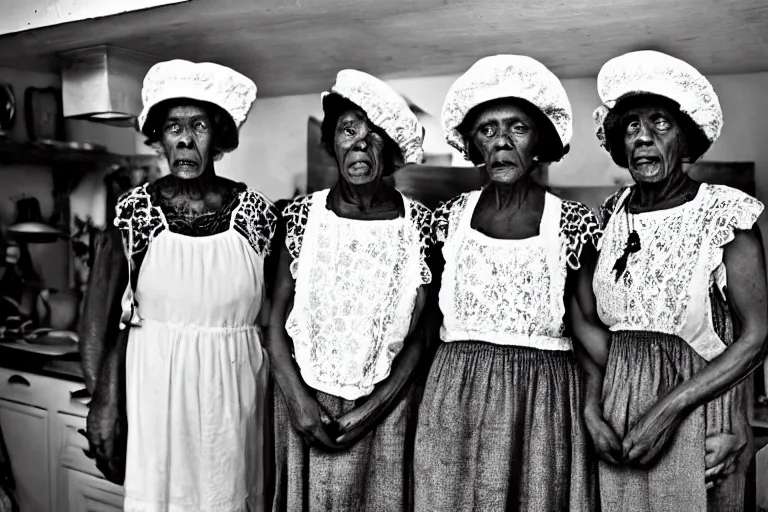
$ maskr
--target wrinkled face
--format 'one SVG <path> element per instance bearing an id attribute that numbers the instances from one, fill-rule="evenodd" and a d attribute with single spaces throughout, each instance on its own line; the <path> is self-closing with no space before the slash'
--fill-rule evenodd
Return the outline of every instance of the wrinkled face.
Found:
<path id="1" fill-rule="evenodd" d="M 679 169 L 686 152 L 684 135 L 673 114 L 668 110 L 662 107 L 645 106 L 630 109 L 622 117 L 622 126 L 624 137 L 624 149 L 626 153 L 629 171 L 636 182 L 657 183 L 666 179 L 677 169 Z"/>
<path id="2" fill-rule="evenodd" d="M 472 127 L 467 144 L 474 144 L 484 160 L 491 181 L 503 183 L 513 183 L 525 176 L 532 167 L 534 162 L 535 150 L 538 139 L 538 129 L 532 118 L 519 107 L 513 104 L 503 104 L 487 108 L 478 115 Z"/>
<path id="3" fill-rule="evenodd" d="M 364 112 L 360 109 L 351 109 L 344 112 L 337 120 L 334 139 L 334 149 L 338 167 L 341 177 L 351 185 L 360 185 L 370 183 L 381 177 L 383 170 L 385 140 L 381 133 L 370 124 Z"/>
<path id="4" fill-rule="evenodd" d="M 212 157 L 213 127 L 206 110 L 198 106 L 178 106 L 170 109 L 163 127 L 161 140 L 171 172 L 174 176 L 184 179 L 191 179 L 199 177 L 208 165 Z"/>

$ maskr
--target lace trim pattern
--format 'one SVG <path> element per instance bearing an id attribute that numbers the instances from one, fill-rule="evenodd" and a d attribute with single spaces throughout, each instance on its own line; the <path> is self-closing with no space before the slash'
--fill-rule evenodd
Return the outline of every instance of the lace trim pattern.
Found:
<path id="1" fill-rule="evenodd" d="M 271 247 L 271 242 L 275 234 L 279 213 L 273 203 L 260 193 L 252 189 L 248 189 L 240 195 L 240 205 L 236 211 L 233 224 L 235 228 L 249 243 L 256 253 L 263 257 L 269 255 Z"/>
<path id="2" fill-rule="evenodd" d="M 568 269 L 578 270 L 581 266 L 580 258 L 585 244 L 591 244 L 599 249 L 602 231 L 594 214 L 581 203 L 548 197 L 538 235 L 524 240 L 505 240 L 491 239 L 470 228 L 471 206 L 476 203 L 479 191 L 462 195 L 440 206 L 433 216 L 434 232 L 443 243 L 446 265 L 440 296 L 440 304 L 445 316 L 441 337 L 445 341 L 475 339 L 497 344 L 535 347 L 544 350 L 571 350 L 571 341 L 563 337 L 565 307 L 563 297 Z"/>
<path id="3" fill-rule="evenodd" d="M 432 228 L 436 242 L 443 243 L 455 232 L 467 203 L 469 197 L 469 193 L 463 193 L 445 202 L 441 202 L 435 210 L 432 219 Z"/>
<path id="4" fill-rule="evenodd" d="M 315 193 L 311 196 L 310 211 L 305 210 L 306 198 L 285 211 L 293 213 L 291 239 L 286 247 L 299 247 L 298 257 L 291 266 L 296 284 L 293 309 L 286 321 L 286 329 L 294 344 L 294 355 L 304 380 L 310 387 L 350 400 L 368 395 L 376 384 L 389 375 L 392 361 L 401 350 L 408 331 L 419 287 L 432 278 L 424 260 L 424 253 L 429 251 L 431 212 L 423 206 L 404 197 L 407 218 L 370 222 L 340 218 L 325 207 L 328 190 Z M 298 228 L 304 230 L 299 237 Z"/>
<path id="5" fill-rule="evenodd" d="M 146 184 L 125 193 L 117 203 L 114 224 L 120 231 L 126 248 L 130 249 L 133 255 L 141 254 L 148 248 L 150 241 L 168 227 L 160 207 L 153 205 L 151 197 Z M 257 254 L 264 256 L 269 255 L 270 243 L 275 233 L 278 217 L 278 211 L 271 202 L 256 190 L 248 189 L 240 193 L 238 206 L 234 210 L 233 227 L 246 239 Z"/>
<path id="6" fill-rule="evenodd" d="M 587 206 L 574 201 L 562 200 L 562 207 L 560 225 L 561 236 L 564 240 L 565 261 L 569 268 L 577 271 L 581 266 L 581 254 L 585 245 L 590 244 L 598 251 L 600 250 L 603 231 L 595 215 Z"/>
<path id="7" fill-rule="evenodd" d="M 303 237 L 308 220 L 309 212 L 313 199 L 313 195 L 304 195 L 296 198 L 284 208 L 282 213 L 286 224 L 286 235 L 285 244 L 292 259 L 291 268 L 292 276 L 296 278 Z M 420 240 L 421 268 L 422 284 L 427 284 L 431 282 L 432 275 L 427 263 L 431 248 L 434 240 L 431 223 L 432 213 L 427 207 L 417 201 L 405 198 L 406 206 L 410 205 L 410 215 L 414 228 L 419 232 Z"/>
<path id="8" fill-rule="evenodd" d="M 431 224 L 432 212 L 425 206 L 419 202 L 412 199 L 407 199 L 406 204 L 410 203 L 411 213 L 410 217 L 413 224 L 414 229 L 418 231 L 420 244 L 419 248 L 420 252 L 420 272 L 422 280 L 422 284 L 429 284 L 432 279 L 431 271 L 427 263 L 433 244 L 434 237 L 433 237 Z"/>
<path id="9" fill-rule="evenodd" d="M 634 226 L 640 236 L 642 249 L 629 257 L 626 270 L 617 284 L 613 270 L 614 262 L 623 252 L 628 234 L 624 214 L 609 221 L 606 227 L 602 250 L 595 275 L 594 284 L 600 318 L 610 327 L 626 329 L 647 330 L 676 334 L 686 325 L 689 303 L 699 297 L 691 297 L 689 290 L 694 279 L 707 279 L 708 284 L 705 289 L 714 284 L 723 289 L 725 285 L 725 270 L 722 264 L 723 246 L 733 240 L 736 230 L 752 228 L 764 206 L 755 199 L 737 190 L 728 187 L 704 184 L 694 201 L 673 209 L 634 216 Z M 694 275 L 697 268 L 703 268 L 707 275 Z M 706 266 L 698 265 L 702 257 L 706 258 Z M 610 209 L 610 200 L 605 204 Z"/>
<path id="10" fill-rule="evenodd" d="M 596 216 L 586 205 L 573 201 L 563 200 L 560 223 L 560 230 L 561 236 L 564 240 L 564 253 L 568 267 L 577 271 L 581 266 L 580 258 L 584 245 L 589 244 L 599 251 L 603 232 Z M 436 242 L 444 243 L 455 231 L 467 205 L 469 194 L 464 193 L 438 205 L 433 214 L 432 221 L 432 228 Z"/>
<path id="11" fill-rule="evenodd" d="M 312 202 L 312 195 L 303 195 L 295 198 L 284 208 L 282 213 L 286 227 L 286 233 L 285 244 L 293 261 L 297 261 L 301 250 L 301 245 L 308 220 L 309 212 Z"/>
<path id="12" fill-rule="evenodd" d="M 133 255 L 140 254 L 146 250 L 151 240 L 166 228 L 161 209 L 152 204 L 150 195 L 147 190 L 147 183 L 127 192 L 120 197 L 115 208 L 116 214 L 114 225 L 120 230 L 125 247 L 130 250 Z"/>

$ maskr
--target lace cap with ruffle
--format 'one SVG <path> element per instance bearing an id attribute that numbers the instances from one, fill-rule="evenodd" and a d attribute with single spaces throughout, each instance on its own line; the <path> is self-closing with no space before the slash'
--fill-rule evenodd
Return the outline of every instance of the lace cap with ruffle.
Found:
<path id="1" fill-rule="evenodd" d="M 371 75 L 354 69 L 346 69 L 339 72 L 335 83 L 330 90 L 321 94 L 321 100 L 332 93 L 340 95 L 360 107 L 366 114 L 372 123 L 382 129 L 400 148 L 406 163 L 421 163 L 423 159 L 423 141 L 424 131 L 417 118 L 403 97 L 398 94 L 386 83 Z"/>
<path id="2" fill-rule="evenodd" d="M 227 67 L 209 62 L 198 63 L 178 59 L 157 63 L 148 71 L 144 79 L 142 90 L 143 109 L 138 118 L 139 130 L 143 129 L 151 108 L 163 101 L 178 98 L 187 98 L 212 103 L 224 109 L 232 118 L 238 130 L 245 120 L 256 98 L 257 88 L 253 81 L 241 74 Z"/>
<path id="3" fill-rule="evenodd" d="M 620 100 L 628 96 L 640 94 L 652 94 L 665 97 L 679 104 L 681 112 L 685 113 L 703 132 L 710 144 L 714 143 L 720 135 L 723 123 L 723 116 L 718 97 L 709 81 L 696 69 L 684 61 L 657 51 L 643 50 L 627 53 L 609 60 L 601 69 L 597 78 L 597 87 L 599 96 L 603 104 L 596 109 L 593 114 L 596 135 L 602 147 L 607 149 L 603 123 L 607 115 Z"/>
<path id="4" fill-rule="evenodd" d="M 566 92 L 558 78 L 545 66 L 533 58 L 519 55 L 496 55 L 480 59 L 453 83 L 446 97 L 442 111 L 442 122 L 447 142 L 469 159 L 465 150 L 463 138 L 458 129 L 468 112 L 477 105 L 490 101 L 503 98 L 518 98 L 528 101 L 540 110 L 552 123 L 564 147 L 569 143 L 573 133 L 572 122 L 572 108 Z"/>

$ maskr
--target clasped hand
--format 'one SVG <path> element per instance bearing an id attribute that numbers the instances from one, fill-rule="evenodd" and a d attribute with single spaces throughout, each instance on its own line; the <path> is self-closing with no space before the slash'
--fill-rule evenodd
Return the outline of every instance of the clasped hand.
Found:
<path id="1" fill-rule="evenodd" d="M 312 396 L 308 395 L 287 400 L 291 421 L 297 433 L 307 444 L 325 451 L 333 452 L 346 450 L 368 434 L 375 424 L 376 419 L 371 405 L 367 402 L 349 411 L 336 419 Z"/>
<path id="2" fill-rule="evenodd" d="M 661 402 L 650 409 L 630 430 L 622 441 L 605 420 L 599 407 L 594 405 L 587 406 L 585 413 L 585 423 L 599 457 L 613 465 L 632 465 L 643 468 L 651 466 L 662 454 L 674 436 L 685 417 L 684 413 Z M 746 446 L 746 439 L 739 435 L 723 433 L 708 436 L 706 440 L 706 470 L 705 477 L 708 489 L 712 487 L 720 480 L 726 477 L 735 470 L 739 457 Z"/>
<path id="3" fill-rule="evenodd" d="M 95 395 L 89 406 L 86 431 L 81 430 L 77 431 L 88 440 L 89 448 L 85 454 L 95 460 L 97 467 L 109 481 L 121 485 L 123 484 L 125 473 L 125 446 L 126 436 L 125 427 L 121 417 L 119 407 L 116 402 L 101 400 Z"/>

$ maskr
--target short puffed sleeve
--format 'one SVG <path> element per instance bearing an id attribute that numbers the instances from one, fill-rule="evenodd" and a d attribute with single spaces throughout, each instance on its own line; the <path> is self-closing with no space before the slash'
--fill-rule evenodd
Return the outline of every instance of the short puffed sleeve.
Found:
<path id="1" fill-rule="evenodd" d="M 713 274 L 715 283 L 721 291 L 725 289 L 726 283 L 726 270 L 723 264 L 723 248 L 734 239 L 737 231 L 743 231 L 752 229 L 764 209 L 764 205 L 752 196 L 731 187 L 716 185 L 708 185 L 711 195 L 706 204 L 705 218 L 707 218 L 706 227 L 709 233 L 708 271 Z"/>
<path id="2" fill-rule="evenodd" d="M 251 189 L 247 189 L 240 194 L 240 203 L 235 212 L 234 225 L 238 232 L 248 240 L 249 244 L 259 256 L 265 257 L 270 254 L 271 243 L 276 231 L 279 213 L 273 203 L 258 191 Z"/>
<path id="3" fill-rule="evenodd" d="M 308 217 L 312 199 L 311 195 L 297 196 L 284 208 L 282 214 L 285 221 L 286 231 L 286 235 L 285 244 L 293 260 L 297 260 L 301 250 L 301 246 L 305 229 L 307 225 Z"/>
<path id="4" fill-rule="evenodd" d="M 130 257 L 140 254 L 148 248 L 150 241 L 162 231 L 165 227 L 161 211 L 156 207 L 152 205 L 150 196 L 147 190 L 147 183 L 127 192 L 120 197 L 115 208 L 116 215 L 113 223 L 120 231 L 126 253 Z"/>
<path id="5" fill-rule="evenodd" d="M 432 222 L 433 214 L 427 207 L 415 200 L 409 200 L 411 209 L 410 216 L 413 224 L 413 228 L 418 232 L 419 240 L 420 264 L 421 284 L 429 284 L 432 279 L 431 271 L 428 265 L 428 259 L 434 244 L 434 235 L 432 229 Z"/>
<path id="6" fill-rule="evenodd" d="M 463 193 L 445 202 L 441 202 L 432 214 L 432 231 L 436 243 L 444 243 L 455 230 L 462 213 L 466 206 L 469 195 L 467 193 Z"/>
<path id="7" fill-rule="evenodd" d="M 585 205 L 579 202 L 564 200 L 562 204 L 560 228 L 565 245 L 565 253 L 567 266 L 575 271 L 581 268 L 581 257 L 584 247 L 588 245 L 599 251 L 601 245 L 603 232 L 600 224 L 594 213 Z"/>

